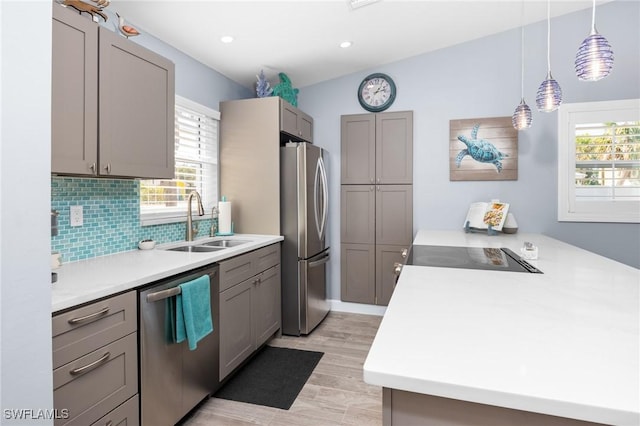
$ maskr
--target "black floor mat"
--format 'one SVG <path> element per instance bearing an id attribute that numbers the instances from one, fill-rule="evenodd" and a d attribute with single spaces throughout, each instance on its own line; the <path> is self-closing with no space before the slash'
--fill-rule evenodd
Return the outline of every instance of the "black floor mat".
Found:
<path id="1" fill-rule="evenodd" d="M 323 355 L 323 352 L 317 352 L 268 346 L 264 346 L 254 358 L 231 378 L 214 396 L 218 398 L 268 406 L 288 410 L 295 400 L 297 396 Z"/>

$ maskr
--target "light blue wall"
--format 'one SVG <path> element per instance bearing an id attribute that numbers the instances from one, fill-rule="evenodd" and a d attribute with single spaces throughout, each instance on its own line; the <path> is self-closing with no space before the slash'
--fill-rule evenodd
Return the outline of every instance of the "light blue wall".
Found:
<path id="1" fill-rule="evenodd" d="M 371 72 L 385 72 L 394 79 L 398 88 L 397 98 L 389 111 L 414 110 L 414 229 L 461 229 L 469 203 L 496 198 L 509 202 L 521 231 L 543 233 L 636 267 L 640 267 L 640 226 L 636 224 L 582 223 L 557 222 L 557 113 L 540 113 L 535 110 L 535 92 L 546 75 L 546 21 L 525 27 L 525 99 L 533 111 L 533 127 L 519 133 L 519 176 L 517 181 L 485 182 L 449 182 L 449 119 L 511 116 L 520 99 L 520 30 L 514 30 L 300 89 L 299 107 L 314 118 L 314 141 L 330 151 L 330 243 L 333 248 L 333 260 L 331 264 L 331 298 L 340 299 L 339 245 L 340 241 L 340 115 L 366 112 L 357 103 L 356 91 L 361 79 Z M 564 90 L 564 103 L 634 98 L 640 97 L 640 32 L 636 31 L 640 15 L 640 2 L 616 1 L 599 6 L 597 10 L 598 31 L 609 39 L 615 52 L 615 67 L 609 78 L 593 83 L 578 82 L 573 71 L 576 49 L 589 32 L 591 21 L 590 9 L 552 20 L 551 64 L 553 75 Z"/>

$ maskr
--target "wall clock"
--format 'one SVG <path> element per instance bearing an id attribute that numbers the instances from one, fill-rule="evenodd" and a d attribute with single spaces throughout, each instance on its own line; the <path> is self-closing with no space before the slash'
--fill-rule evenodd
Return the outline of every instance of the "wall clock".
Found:
<path id="1" fill-rule="evenodd" d="M 380 112 L 385 110 L 391 106 L 395 99 L 396 95 L 396 87 L 394 82 L 388 75 L 381 73 L 375 73 L 366 77 L 359 86 L 357 95 L 359 102 L 364 109 L 371 112 Z"/>

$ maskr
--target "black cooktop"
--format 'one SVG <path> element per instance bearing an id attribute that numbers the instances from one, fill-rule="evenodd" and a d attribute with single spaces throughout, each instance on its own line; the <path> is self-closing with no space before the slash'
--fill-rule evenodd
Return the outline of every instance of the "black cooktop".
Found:
<path id="1" fill-rule="evenodd" d="M 413 245 L 407 258 L 407 265 L 472 269 L 536 273 L 543 273 L 541 271 L 521 258 L 511 250 L 507 248 L 488 248 L 448 246 Z"/>

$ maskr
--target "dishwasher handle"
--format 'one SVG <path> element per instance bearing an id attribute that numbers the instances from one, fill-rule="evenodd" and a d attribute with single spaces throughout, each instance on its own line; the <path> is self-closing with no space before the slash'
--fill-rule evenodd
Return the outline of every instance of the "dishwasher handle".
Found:
<path id="1" fill-rule="evenodd" d="M 147 302 L 153 302 L 169 298 L 176 295 L 181 294 L 181 287 L 174 287 L 169 289 L 168 289 L 148 294 L 146 297 Z"/>

